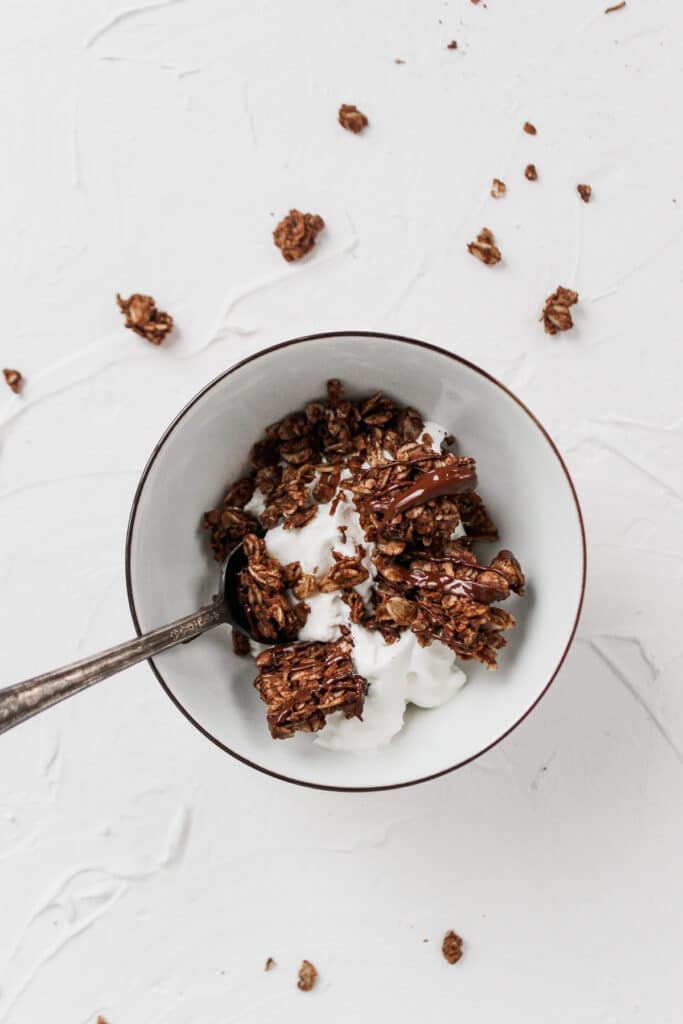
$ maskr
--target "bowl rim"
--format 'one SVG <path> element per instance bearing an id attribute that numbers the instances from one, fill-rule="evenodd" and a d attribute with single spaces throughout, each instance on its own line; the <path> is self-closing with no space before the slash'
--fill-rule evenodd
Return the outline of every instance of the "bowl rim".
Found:
<path id="1" fill-rule="evenodd" d="M 579 527 L 582 563 L 580 592 L 573 624 L 566 644 L 557 663 L 544 687 L 523 714 L 499 736 L 476 753 L 453 765 L 425 776 L 400 782 L 372 786 L 339 786 L 294 778 L 261 765 L 224 744 L 191 715 L 171 690 L 152 658 L 147 659 L 151 669 L 167 696 L 188 721 L 206 738 L 223 751 L 247 766 L 275 779 L 307 788 L 335 792 L 379 792 L 415 786 L 449 774 L 471 763 L 495 747 L 514 731 L 531 713 L 548 691 L 560 671 L 575 637 L 585 597 L 587 570 L 587 551 L 585 527 L 577 492 L 567 466 L 554 441 L 538 419 L 518 396 L 494 376 L 471 361 L 432 343 L 392 333 L 349 329 L 309 334 L 274 344 L 240 360 L 214 378 L 191 398 L 170 423 L 153 449 L 143 470 L 133 498 L 127 529 L 125 547 L 125 569 L 127 596 L 134 627 L 138 636 L 142 635 L 135 602 L 132 579 L 132 543 L 139 503 L 149 474 L 158 456 L 175 429 L 193 407 L 220 382 L 246 365 L 270 353 L 306 342 L 351 336 L 394 341 L 436 352 L 469 368 L 495 385 L 518 404 L 539 430 L 551 448 L 566 478 L 574 504 Z"/>

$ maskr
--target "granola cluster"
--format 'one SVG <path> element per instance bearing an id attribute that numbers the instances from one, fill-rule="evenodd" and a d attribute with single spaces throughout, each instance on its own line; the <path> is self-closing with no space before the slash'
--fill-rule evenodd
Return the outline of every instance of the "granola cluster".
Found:
<path id="1" fill-rule="evenodd" d="M 251 633 L 265 641 L 294 640 L 305 623 L 309 609 L 301 602 L 293 602 L 288 596 L 287 591 L 294 586 L 301 573 L 299 562 L 284 567 L 275 559 L 268 556 L 264 540 L 251 533 L 244 538 L 244 551 L 247 558 L 247 566 L 240 571 L 238 578 L 238 597 Z"/>
<path id="2" fill-rule="evenodd" d="M 303 960 L 298 973 L 298 978 L 297 987 L 302 991 L 311 991 L 316 984 L 318 973 L 314 965 L 309 960 Z"/>
<path id="3" fill-rule="evenodd" d="M 477 236 L 476 241 L 472 242 L 467 245 L 468 252 L 473 255 L 486 265 L 494 265 L 500 262 L 502 257 L 499 249 L 496 245 L 494 235 L 488 228 L 484 227 Z"/>
<path id="4" fill-rule="evenodd" d="M 316 732 L 324 727 L 327 715 L 341 710 L 347 718 L 361 717 L 367 681 L 354 672 L 352 656 L 353 644 L 346 630 L 335 643 L 309 642 L 288 646 L 277 645 L 269 648 L 257 657 L 256 662 L 259 672 L 254 684 L 267 708 L 267 718 L 271 734 L 275 739 L 291 737 L 297 731 Z"/>
<path id="5" fill-rule="evenodd" d="M 360 133 L 369 123 L 366 115 L 359 110 L 355 105 L 349 104 L 342 104 L 339 109 L 338 116 L 339 124 L 344 128 L 356 134 Z"/>
<path id="6" fill-rule="evenodd" d="M 15 394 L 20 394 L 23 384 L 23 375 L 16 369 L 5 368 L 3 371 L 4 378 L 7 385 Z"/>
<path id="7" fill-rule="evenodd" d="M 410 552 L 430 552 L 436 555 L 449 554 L 452 533 L 461 525 L 461 517 L 457 496 L 439 496 L 394 515 L 386 510 L 387 498 L 416 480 L 428 471 L 453 465 L 474 471 L 474 460 L 467 458 L 458 458 L 450 452 L 438 454 L 426 443 L 409 442 L 400 447 L 394 461 L 382 461 L 356 473 L 345 485 L 352 492 L 366 538 L 376 544 L 378 553 L 383 556 L 398 557 Z"/>
<path id="8" fill-rule="evenodd" d="M 500 552 L 488 566 L 478 564 L 473 554 L 467 548 L 451 543 L 449 558 L 413 558 L 407 567 L 399 563 L 377 559 L 379 578 L 376 588 L 376 623 L 388 640 L 406 627 L 412 630 L 421 646 L 428 646 L 435 638 L 447 646 L 462 660 L 476 659 L 492 669 L 496 668 L 497 651 L 505 645 L 504 633 L 514 626 L 515 620 L 509 612 L 494 606 L 492 602 L 505 600 L 511 592 L 523 594 L 524 578 L 518 563 L 509 552 Z"/>
<path id="9" fill-rule="evenodd" d="M 323 219 L 318 214 L 304 213 L 296 209 L 291 209 L 288 214 L 278 224 L 273 233 L 274 243 L 280 250 L 285 261 L 292 262 L 300 259 L 311 251 L 315 247 L 317 234 L 322 231 L 325 225 Z"/>
<path id="10" fill-rule="evenodd" d="M 276 644 L 257 656 L 256 688 L 265 704 L 272 737 L 287 738 L 297 731 L 316 732 L 324 727 L 327 714 L 340 710 L 348 717 L 361 717 L 367 681 L 354 671 L 353 642 L 348 628 L 342 626 L 335 642 L 296 642 L 311 610 L 306 602 L 315 595 L 338 591 L 349 610 L 348 621 L 380 634 L 389 645 L 410 629 L 422 647 L 440 640 L 461 660 L 475 659 L 492 669 L 515 619 L 497 605 L 512 593 L 523 594 L 524 576 L 512 553 L 501 550 L 489 564 L 480 564 L 471 548 L 476 541 L 496 541 L 498 530 L 477 490 L 475 461 L 450 451 L 455 439 L 449 435 L 437 449 L 414 408 L 400 406 L 380 391 L 359 402 L 348 399 L 339 380 L 328 381 L 326 400 L 314 402 L 268 427 L 251 451 L 251 473 L 232 484 L 220 505 L 205 514 L 204 523 L 215 558 L 221 560 L 242 540 L 247 563 L 238 576 L 239 598 L 252 637 Z M 304 526 L 317 515 L 328 515 L 342 499 L 354 507 L 365 540 L 350 553 L 333 550 L 326 571 L 304 572 L 299 561 L 283 565 L 269 554 L 262 534 L 279 524 L 286 530 Z M 243 634 L 233 633 L 234 651 L 247 654 L 250 647 Z M 356 589 L 370 577 L 369 564 L 373 568 L 369 597 Z M 346 544 L 346 528 L 340 525 L 340 541 Z M 251 503 L 258 488 L 260 502 Z"/>
<path id="11" fill-rule="evenodd" d="M 442 954 L 449 964 L 455 964 L 461 959 L 462 955 L 463 939 L 451 929 L 445 935 L 442 944 Z"/>
<path id="12" fill-rule="evenodd" d="M 155 301 L 151 296 L 135 293 L 125 300 L 119 293 L 116 297 L 121 312 L 125 315 L 125 326 L 156 346 L 160 345 L 173 328 L 174 321 L 171 315 L 157 309 Z"/>
<path id="13" fill-rule="evenodd" d="M 570 307 L 578 302 L 578 293 L 573 290 L 560 286 L 547 298 L 539 319 L 544 323 L 544 329 L 547 334 L 552 335 L 569 330 L 573 327 L 573 320 L 570 311 Z"/>

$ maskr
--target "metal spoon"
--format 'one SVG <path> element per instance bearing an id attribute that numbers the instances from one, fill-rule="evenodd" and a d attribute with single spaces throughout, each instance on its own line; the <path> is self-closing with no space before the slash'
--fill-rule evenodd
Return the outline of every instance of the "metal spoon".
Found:
<path id="1" fill-rule="evenodd" d="M 194 638 L 222 623 L 229 623 L 246 635 L 251 636 L 237 593 L 237 575 L 247 562 L 241 542 L 230 553 L 221 566 L 218 593 L 211 604 L 168 625 L 156 629 L 142 636 L 66 666 L 21 682 L 0 691 L 0 734 L 40 712 L 70 696 L 141 661 Z"/>

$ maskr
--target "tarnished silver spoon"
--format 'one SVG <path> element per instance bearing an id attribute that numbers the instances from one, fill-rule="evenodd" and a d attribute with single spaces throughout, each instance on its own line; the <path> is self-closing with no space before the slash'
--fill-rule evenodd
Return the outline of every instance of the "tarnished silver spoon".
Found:
<path id="1" fill-rule="evenodd" d="M 251 635 L 237 594 L 237 574 L 247 563 L 241 542 L 230 553 L 221 566 L 218 592 L 212 603 L 193 613 L 127 642 L 63 667 L 23 681 L 0 691 L 0 734 L 72 695 L 139 662 L 175 646 L 193 639 L 222 623 L 229 623 L 248 636 Z"/>

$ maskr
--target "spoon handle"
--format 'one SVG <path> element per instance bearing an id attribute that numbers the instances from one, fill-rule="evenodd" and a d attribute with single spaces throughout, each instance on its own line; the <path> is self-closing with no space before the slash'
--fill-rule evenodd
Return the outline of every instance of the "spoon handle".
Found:
<path id="1" fill-rule="evenodd" d="M 95 683 L 178 644 L 191 640 L 217 625 L 228 621 L 228 609 L 224 602 L 217 602 L 170 624 L 156 629 L 142 636 L 66 666 L 21 682 L 0 691 L 0 734 L 51 706 Z"/>

